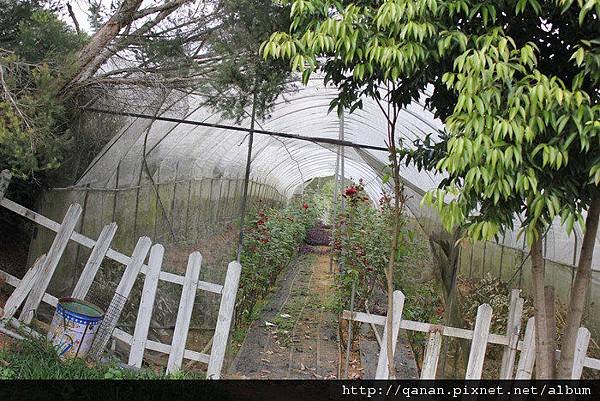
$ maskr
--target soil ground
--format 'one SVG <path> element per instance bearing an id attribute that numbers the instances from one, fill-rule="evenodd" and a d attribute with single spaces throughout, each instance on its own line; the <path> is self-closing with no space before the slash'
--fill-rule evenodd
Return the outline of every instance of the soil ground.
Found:
<path id="1" fill-rule="evenodd" d="M 326 308 L 327 301 L 333 281 L 333 275 L 329 273 L 329 255 L 301 255 L 280 277 L 276 284 L 276 291 L 257 320 L 253 322 L 248 330 L 246 338 L 230 367 L 228 378 L 279 379 L 338 378 L 339 353 L 337 338 L 337 316 Z"/>
<path id="2" fill-rule="evenodd" d="M 323 253 L 300 256 L 280 277 L 275 286 L 275 292 L 263 310 L 259 318 L 251 324 L 244 341 L 229 369 L 227 377 L 238 379 L 331 379 L 344 378 L 343 367 L 346 353 L 339 347 L 338 315 L 327 306 L 331 304 L 334 275 L 329 272 L 329 255 Z M 349 378 L 364 378 L 372 378 L 377 364 L 378 346 L 370 334 L 361 329 L 360 349 L 356 343 L 350 358 Z M 416 367 L 413 354 L 402 333 L 397 350 L 396 364 L 399 378 L 416 378 Z"/>

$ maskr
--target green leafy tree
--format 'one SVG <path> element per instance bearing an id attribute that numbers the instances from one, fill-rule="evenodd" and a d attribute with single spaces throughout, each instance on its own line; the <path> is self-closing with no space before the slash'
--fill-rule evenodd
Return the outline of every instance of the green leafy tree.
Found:
<path id="1" fill-rule="evenodd" d="M 436 10 L 431 10 L 424 1 L 411 3 L 409 12 L 397 14 L 396 2 L 386 1 L 380 3 L 309 0 L 292 1 L 291 12 L 292 22 L 289 32 L 275 32 L 263 46 L 264 57 L 289 59 L 292 69 L 301 71 L 305 82 L 319 66 L 325 73 L 325 82 L 335 84 L 340 94 L 331 102 L 331 109 L 354 111 L 362 106 L 362 102 L 365 97 L 376 101 L 387 124 L 387 144 L 390 156 L 389 173 L 394 185 L 391 243 L 386 274 L 388 302 L 388 314 L 392 314 L 393 272 L 399 258 L 398 252 L 401 239 L 402 212 L 404 204 L 403 183 L 400 174 L 400 159 L 398 135 L 396 126 L 401 107 L 409 103 L 432 78 L 433 71 L 427 68 L 426 61 L 438 51 L 433 36 L 436 32 L 436 24 L 431 22 L 436 19 Z M 389 374 L 392 378 L 395 373 L 393 362 L 393 345 L 390 336 L 386 345 Z M 408 24 L 405 30 L 393 17 L 401 17 L 403 23 L 416 18 L 419 22 Z"/>
<path id="2" fill-rule="evenodd" d="M 460 227 L 473 239 L 491 238 L 504 230 L 512 228 L 516 215 L 524 216 L 523 230 L 531 246 L 538 347 L 537 373 L 540 378 L 553 376 L 553 348 L 545 312 L 541 239 L 552 219 L 559 216 L 569 232 L 576 221 L 587 228 L 571 300 L 569 327 L 564 340 L 560 374 L 564 377 L 569 369 L 570 346 L 580 322 L 584 296 L 591 271 L 591 259 L 598 218 L 597 186 L 600 176 L 598 164 L 598 45 L 598 2 L 548 1 L 526 0 L 499 2 L 445 1 L 428 0 L 414 1 L 392 0 L 378 2 L 297 0 L 292 3 L 292 23 L 290 32 L 275 32 L 264 46 L 265 56 L 290 59 L 292 68 L 301 71 L 305 80 L 320 66 L 326 75 L 326 81 L 335 83 L 341 92 L 331 107 L 361 108 L 361 98 L 366 95 L 378 101 L 391 129 L 395 131 L 394 110 L 416 97 L 426 84 L 434 84 L 434 94 L 428 100 L 446 124 L 446 132 L 441 135 L 442 143 L 426 145 L 406 158 L 423 167 L 433 167 L 447 175 L 439 189 L 430 193 L 425 200 L 438 207 L 446 229 Z M 398 156 L 395 137 L 390 137 L 391 165 L 397 189 L 399 181 L 396 158 L 407 156 L 405 152 Z M 587 221 L 583 223 L 582 210 L 588 210 Z"/>

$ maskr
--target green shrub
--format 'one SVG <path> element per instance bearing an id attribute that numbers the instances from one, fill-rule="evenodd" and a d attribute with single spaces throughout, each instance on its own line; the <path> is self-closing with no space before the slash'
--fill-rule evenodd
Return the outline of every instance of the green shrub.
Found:
<path id="1" fill-rule="evenodd" d="M 300 204 L 296 202 L 286 208 L 276 209 L 260 210 L 245 224 L 243 248 L 241 257 L 242 271 L 236 305 L 236 324 L 245 321 L 250 321 L 252 317 L 256 315 L 255 306 L 258 300 L 264 298 L 279 274 L 292 260 L 296 254 L 298 247 L 304 240 L 307 232 L 315 223 L 318 210 L 306 203 Z"/>
<path id="2" fill-rule="evenodd" d="M 78 358 L 65 360 L 60 359 L 52 345 L 44 339 L 25 339 L 27 340 L 12 343 L 0 349 L 0 379 L 57 379 L 61 380 L 74 379 L 172 379 L 195 378 L 195 375 L 185 374 L 163 375 L 148 369 L 135 370 L 121 368 L 116 360 L 108 364 L 93 364 Z"/>

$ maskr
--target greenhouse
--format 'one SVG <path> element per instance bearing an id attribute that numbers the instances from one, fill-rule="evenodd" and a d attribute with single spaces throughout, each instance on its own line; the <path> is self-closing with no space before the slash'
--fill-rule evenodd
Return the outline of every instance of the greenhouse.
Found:
<path id="1" fill-rule="evenodd" d="M 598 71 L 598 4 L 560 1 L 483 4 L 430 1 L 333 2 L 313 1 L 121 1 L 111 5 L 80 0 L 73 4 L 15 0 L 0 16 L 5 43 L 0 48 L 3 96 L 0 100 L 0 170 L 0 379 L 241 379 L 260 380 L 479 379 L 598 379 L 600 368 L 600 240 L 596 234 L 600 211 Z M 572 71 L 557 71 L 555 59 L 569 64 Z"/>

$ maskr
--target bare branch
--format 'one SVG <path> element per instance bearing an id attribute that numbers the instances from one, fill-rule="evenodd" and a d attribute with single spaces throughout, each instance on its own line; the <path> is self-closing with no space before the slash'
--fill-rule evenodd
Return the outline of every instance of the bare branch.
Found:
<path id="1" fill-rule="evenodd" d="M 79 23 L 77 19 L 70 3 L 65 4 L 69 14 L 73 22 L 77 33 L 80 34 L 81 32 Z"/>

